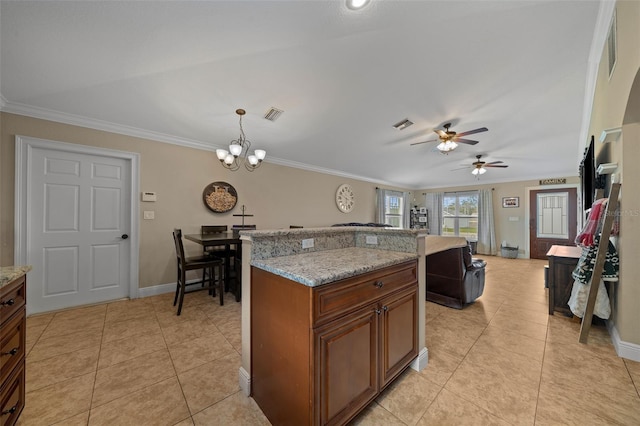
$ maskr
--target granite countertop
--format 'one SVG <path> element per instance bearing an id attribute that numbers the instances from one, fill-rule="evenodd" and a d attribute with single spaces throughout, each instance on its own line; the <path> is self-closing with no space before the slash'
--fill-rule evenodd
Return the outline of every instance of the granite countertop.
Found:
<path id="1" fill-rule="evenodd" d="M 253 260 L 251 265 L 311 287 L 329 283 L 385 267 L 416 259 L 418 254 L 411 253 L 353 247 L 337 249 L 263 259 Z"/>
<path id="2" fill-rule="evenodd" d="M 0 288 L 1 288 L 24 275 L 33 268 L 29 265 L 23 266 L 12 266 L 0 267 Z"/>

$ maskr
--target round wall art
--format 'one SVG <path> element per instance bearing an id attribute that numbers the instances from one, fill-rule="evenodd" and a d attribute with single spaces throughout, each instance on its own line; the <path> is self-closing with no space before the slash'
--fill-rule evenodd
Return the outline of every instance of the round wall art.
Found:
<path id="1" fill-rule="evenodd" d="M 203 193 L 203 202 L 210 210 L 216 213 L 222 213 L 227 212 L 234 208 L 237 202 L 237 192 L 233 186 L 225 182 L 213 182 L 205 187 Z"/>

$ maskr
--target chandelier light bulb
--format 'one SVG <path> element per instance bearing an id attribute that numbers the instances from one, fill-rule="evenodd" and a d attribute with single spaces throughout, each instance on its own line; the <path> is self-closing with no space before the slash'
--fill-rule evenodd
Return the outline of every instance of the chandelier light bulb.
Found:
<path id="1" fill-rule="evenodd" d="M 220 161 L 224 161 L 228 154 L 228 151 L 227 151 L 223 149 L 217 149 L 216 152 L 217 157 Z"/>
<path id="2" fill-rule="evenodd" d="M 258 160 L 261 161 L 266 157 L 266 151 L 261 149 L 256 149 L 254 153 Z"/>
<path id="3" fill-rule="evenodd" d="M 230 165 L 232 164 L 234 160 L 234 156 L 230 154 L 228 154 L 224 160 L 224 163 L 228 165 Z"/>
<path id="4" fill-rule="evenodd" d="M 251 166 L 255 166 L 257 165 L 259 161 L 256 155 L 249 155 L 247 158 L 247 159 Z"/>
<path id="5" fill-rule="evenodd" d="M 242 150 L 242 145 L 238 144 L 232 144 L 230 145 L 229 146 L 229 150 L 234 157 L 238 157 L 241 154 Z"/>

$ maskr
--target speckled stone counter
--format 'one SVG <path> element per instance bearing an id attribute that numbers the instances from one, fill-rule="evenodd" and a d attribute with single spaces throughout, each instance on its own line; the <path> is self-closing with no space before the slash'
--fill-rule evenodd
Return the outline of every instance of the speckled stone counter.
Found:
<path id="1" fill-rule="evenodd" d="M 336 281 L 417 258 L 417 254 L 355 247 L 329 250 L 257 260 L 252 260 L 252 266 L 257 267 L 308 286 L 316 286 Z"/>
<path id="2" fill-rule="evenodd" d="M 252 260 L 338 249 L 357 247 L 387 251 L 397 251 L 416 254 L 417 248 L 417 238 L 420 234 L 415 230 L 405 230 L 369 227 L 325 227 L 321 228 L 283 229 L 271 230 L 241 231 L 239 235 L 245 240 L 253 241 L 251 255 Z M 314 248 L 302 249 L 302 239 L 314 239 Z M 369 242 L 372 238 L 376 240 L 373 244 Z"/>
<path id="3" fill-rule="evenodd" d="M 14 266 L 0 267 L 0 288 L 1 288 L 24 275 L 33 268 L 29 265 L 23 266 Z"/>

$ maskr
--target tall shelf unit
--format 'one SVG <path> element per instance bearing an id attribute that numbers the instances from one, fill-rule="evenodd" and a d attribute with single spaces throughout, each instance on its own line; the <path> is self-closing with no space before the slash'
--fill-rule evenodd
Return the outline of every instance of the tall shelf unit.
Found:
<path id="1" fill-rule="evenodd" d="M 424 207 L 415 206 L 411 208 L 410 219 L 410 229 L 422 229 L 429 230 L 429 219 L 428 210 Z"/>

